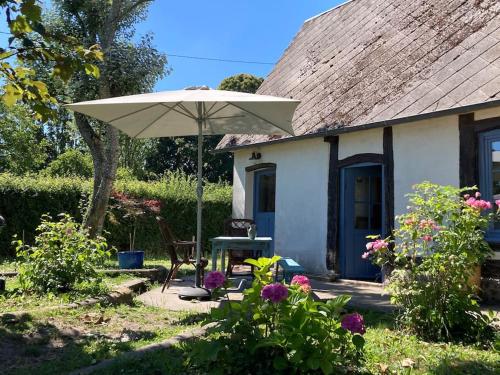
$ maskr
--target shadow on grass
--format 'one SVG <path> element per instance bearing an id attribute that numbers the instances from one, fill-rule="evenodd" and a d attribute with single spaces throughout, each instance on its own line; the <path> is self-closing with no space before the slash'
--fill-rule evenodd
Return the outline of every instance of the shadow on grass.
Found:
<path id="1" fill-rule="evenodd" d="M 172 323 L 172 325 L 184 325 L 182 326 L 188 325 L 192 325 L 205 322 L 209 316 L 209 314 L 207 313 L 198 313 L 196 314 L 190 314 L 186 315 Z"/>
<path id="2" fill-rule="evenodd" d="M 466 361 L 461 361 L 455 360 L 451 361 L 445 359 L 437 366 L 435 368 L 429 369 L 429 374 L 442 375 L 454 374 L 459 375 L 459 374 L 468 375 L 498 375 L 500 372 L 500 363 L 494 368 L 488 365 L 481 361 L 476 361 L 472 360 Z"/>
<path id="3" fill-rule="evenodd" d="M 349 312 L 357 312 L 363 316 L 366 327 L 371 328 L 380 328 L 384 329 L 385 328 L 393 330 L 396 328 L 395 317 L 394 313 L 388 313 L 370 310 L 364 309 L 348 309 Z"/>
<path id="4" fill-rule="evenodd" d="M 156 332 L 125 329 L 118 335 L 112 335 L 94 332 L 90 329 L 77 329 L 68 326 L 60 327 L 50 322 L 37 322 L 29 313 L 18 316 L 10 315 L 4 316 L 0 324 L 0 360 L 2 364 L 1 374 L 63 374 L 82 367 L 88 366 L 98 361 L 108 358 L 112 358 L 123 352 L 133 350 L 133 341 L 143 339 L 149 340 L 157 337 Z"/>

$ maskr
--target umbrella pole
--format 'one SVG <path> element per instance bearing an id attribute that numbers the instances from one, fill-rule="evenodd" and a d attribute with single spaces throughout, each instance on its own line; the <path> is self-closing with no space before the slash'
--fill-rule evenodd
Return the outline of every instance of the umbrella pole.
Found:
<path id="1" fill-rule="evenodd" d="M 201 287 L 201 266 L 202 226 L 202 211 L 203 189 L 203 182 L 202 180 L 203 176 L 202 172 L 203 168 L 202 154 L 203 146 L 203 121 L 200 117 L 197 121 L 198 123 L 198 159 L 197 182 L 197 217 L 196 248 L 196 262 L 195 287 Z"/>

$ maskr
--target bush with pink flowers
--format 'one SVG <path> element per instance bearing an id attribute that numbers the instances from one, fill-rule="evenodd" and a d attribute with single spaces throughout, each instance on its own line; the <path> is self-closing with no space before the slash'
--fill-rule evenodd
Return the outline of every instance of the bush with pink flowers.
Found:
<path id="1" fill-rule="evenodd" d="M 281 258 L 272 258 L 248 259 L 247 262 L 253 265 L 255 278 L 250 288 L 244 291 L 244 297 L 241 302 L 230 301 L 221 309 L 212 310 L 211 321 L 216 323 L 207 339 L 197 343 L 188 363 L 202 374 L 216 368 L 221 373 L 320 373 L 326 374 L 354 372 L 362 359 L 365 329 L 363 317 L 357 313 L 347 314 L 344 308 L 350 297 L 340 296 L 325 303 L 314 301 L 310 280 L 304 275 L 295 275 L 289 285 L 273 280 L 271 268 Z"/>
<path id="2" fill-rule="evenodd" d="M 484 342 L 492 338 L 491 320 L 480 311 L 477 295 L 477 287 L 470 280 L 477 267 L 492 253 L 484 237 L 496 214 L 491 202 L 481 199 L 481 193 L 468 194 L 476 188 L 461 189 L 424 182 L 414 187 L 414 193 L 409 194 L 409 205 L 406 213 L 397 218 L 398 224 L 392 235 L 392 239 L 377 239 L 367 244 L 367 254 L 363 258 L 369 258 L 378 265 L 384 265 L 388 260 L 394 268 L 388 284 L 393 303 L 399 307 L 398 321 L 405 327 L 416 333 L 425 339 L 444 341 L 455 340 L 469 342 Z M 370 236 L 371 240 L 379 237 Z"/>

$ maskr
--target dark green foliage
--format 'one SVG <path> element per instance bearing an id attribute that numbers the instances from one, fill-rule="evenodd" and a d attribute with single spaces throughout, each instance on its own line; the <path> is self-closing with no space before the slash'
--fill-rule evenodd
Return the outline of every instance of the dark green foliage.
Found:
<path id="1" fill-rule="evenodd" d="M 244 74 L 239 74 L 225 78 L 219 85 L 218 89 L 222 90 L 243 92 L 248 93 L 255 93 L 265 79 L 250 74 L 246 74 L 242 73 Z"/>
<path id="2" fill-rule="evenodd" d="M 90 154 L 86 154 L 74 149 L 69 149 L 61 154 L 47 166 L 43 173 L 53 177 L 78 176 L 85 178 L 90 178 L 93 174 L 93 166 Z"/>
<path id="3" fill-rule="evenodd" d="M 19 177 L 8 174 L 0 174 L 0 214 L 6 218 L 8 224 L 0 234 L 0 256 L 14 256 L 14 249 L 11 243 L 14 233 L 22 239 L 23 233 L 27 242 L 33 243 L 35 228 L 39 225 L 41 215 L 47 213 L 54 217 L 60 213 L 65 212 L 75 217 L 77 221 L 81 220 L 81 201 L 86 200 L 91 190 L 91 181 L 78 178 Z M 162 204 L 161 213 L 168 221 L 179 238 L 190 239 L 196 232 L 196 207 L 195 180 L 178 173 L 170 173 L 161 180 L 153 182 L 146 182 L 134 180 L 123 180 L 115 182 L 115 190 L 134 197 L 160 200 Z M 231 187 L 224 184 L 206 184 L 204 197 L 203 240 L 206 249 L 208 249 L 208 239 L 222 233 L 223 220 L 231 215 Z M 148 217 L 138 226 L 136 236 L 136 247 L 145 251 L 149 254 L 165 254 L 161 247 L 159 232 L 154 218 Z M 105 235 L 110 245 L 122 249 L 127 249 L 131 227 L 130 219 L 109 220 L 109 214 L 105 226 Z"/>
<path id="4" fill-rule="evenodd" d="M 197 137 L 193 136 L 189 137 L 165 138 L 160 138 L 155 145 L 153 151 L 146 160 L 146 170 L 154 173 L 160 175 L 167 171 L 171 171 L 180 170 L 189 175 L 196 175 L 197 171 Z M 232 181 L 232 174 L 233 158 L 231 153 L 222 153 L 214 154 L 212 152 L 223 137 L 216 134 L 216 136 L 205 136 L 203 140 L 203 174 L 206 179 L 211 182 L 226 181 Z"/>
<path id="5" fill-rule="evenodd" d="M 273 283 L 272 269 L 280 257 L 276 256 L 272 258 L 246 259 L 255 267 L 253 285 L 244 291 L 242 301 L 231 301 L 212 311 L 209 320 L 215 324 L 207 330 L 210 334 L 207 338 L 198 341 L 189 355 L 187 363 L 200 373 L 219 374 L 241 373 L 246 374 L 326 374 L 353 373 L 360 364 L 363 356 L 364 338 L 358 333 L 353 333 L 342 326 L 344 305 L 350 300 L 349 296 L 342 295 L 325 302 L 314 302 L 308 278 L 304 280 L 302 285 L 296 284 L 288 285 Z M 273 287 L 286 290 L 287 294 L 274 302 L 265 299 L 266 289 Z M 209 280 L 210 273 L 205 280 Z"/>
<path id="6" fill-rule="evenodd" d="M 0 102 L 0 171 L 7 171 L 19 175 L 37 171 L 42 168 L 47 158 L 47 153 L 48 143 L 44 137 L 42 129 L 34 120 L 27 107 L 22 105 L 17 105 L 10 108 Z"/>
<path id="7" fill-rule="evenodd" d="M 16 240 L 16 253 L 20 261 L 19 270 L 19 280 L 22 290 L 39 294 L 65 292 L 74 289 L 77 283 L 90 282 L 96 285 L 101 284 L 102 280 L 95 268 L 103 265 L 110 255 L 106 241 L 102 237 L 90 238 L 88 231 L 67 214 L 62 214 L 59 221 L 55 221 L 49 216 L 43 214 L 41 223 L 37 228 L 34 246 L 30 246 L 21 240 Z"/>

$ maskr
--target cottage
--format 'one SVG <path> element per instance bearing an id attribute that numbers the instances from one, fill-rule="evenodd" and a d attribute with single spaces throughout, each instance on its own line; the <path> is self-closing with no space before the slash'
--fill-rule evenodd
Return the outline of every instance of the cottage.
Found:
<path id="1" fill-rule="evenodd" d="M 272 235 L 277 254 L 293 257 L 313 274 L 336 274 L 343 278 L 374 279 L 378 270 L 361 258 L 368 234 L 387 233 L 394 225 L 394 217 L 406 209 L 406 195 L 414 184 L 427 180 L 435 183 L 462 186 L 478 185 L 488 200 L 498 198 L 500 191 L 500 3 L 496 0 L 352 0 L 306 21 L 258 92 L 302 100 L 292 121 L 297 136 L 285 138 L 242 135 L 226 136 L 218 146 L 219 152 L 234 152 L 233 213 L 235 217 L 255 218 L 259 235 Z M 500 227 L 494 226 L 487 235 L 494 247 L 500 244 Z M 493 272 L 500 257 L 499 250 L 489 264 L 489 272 Z"/>

